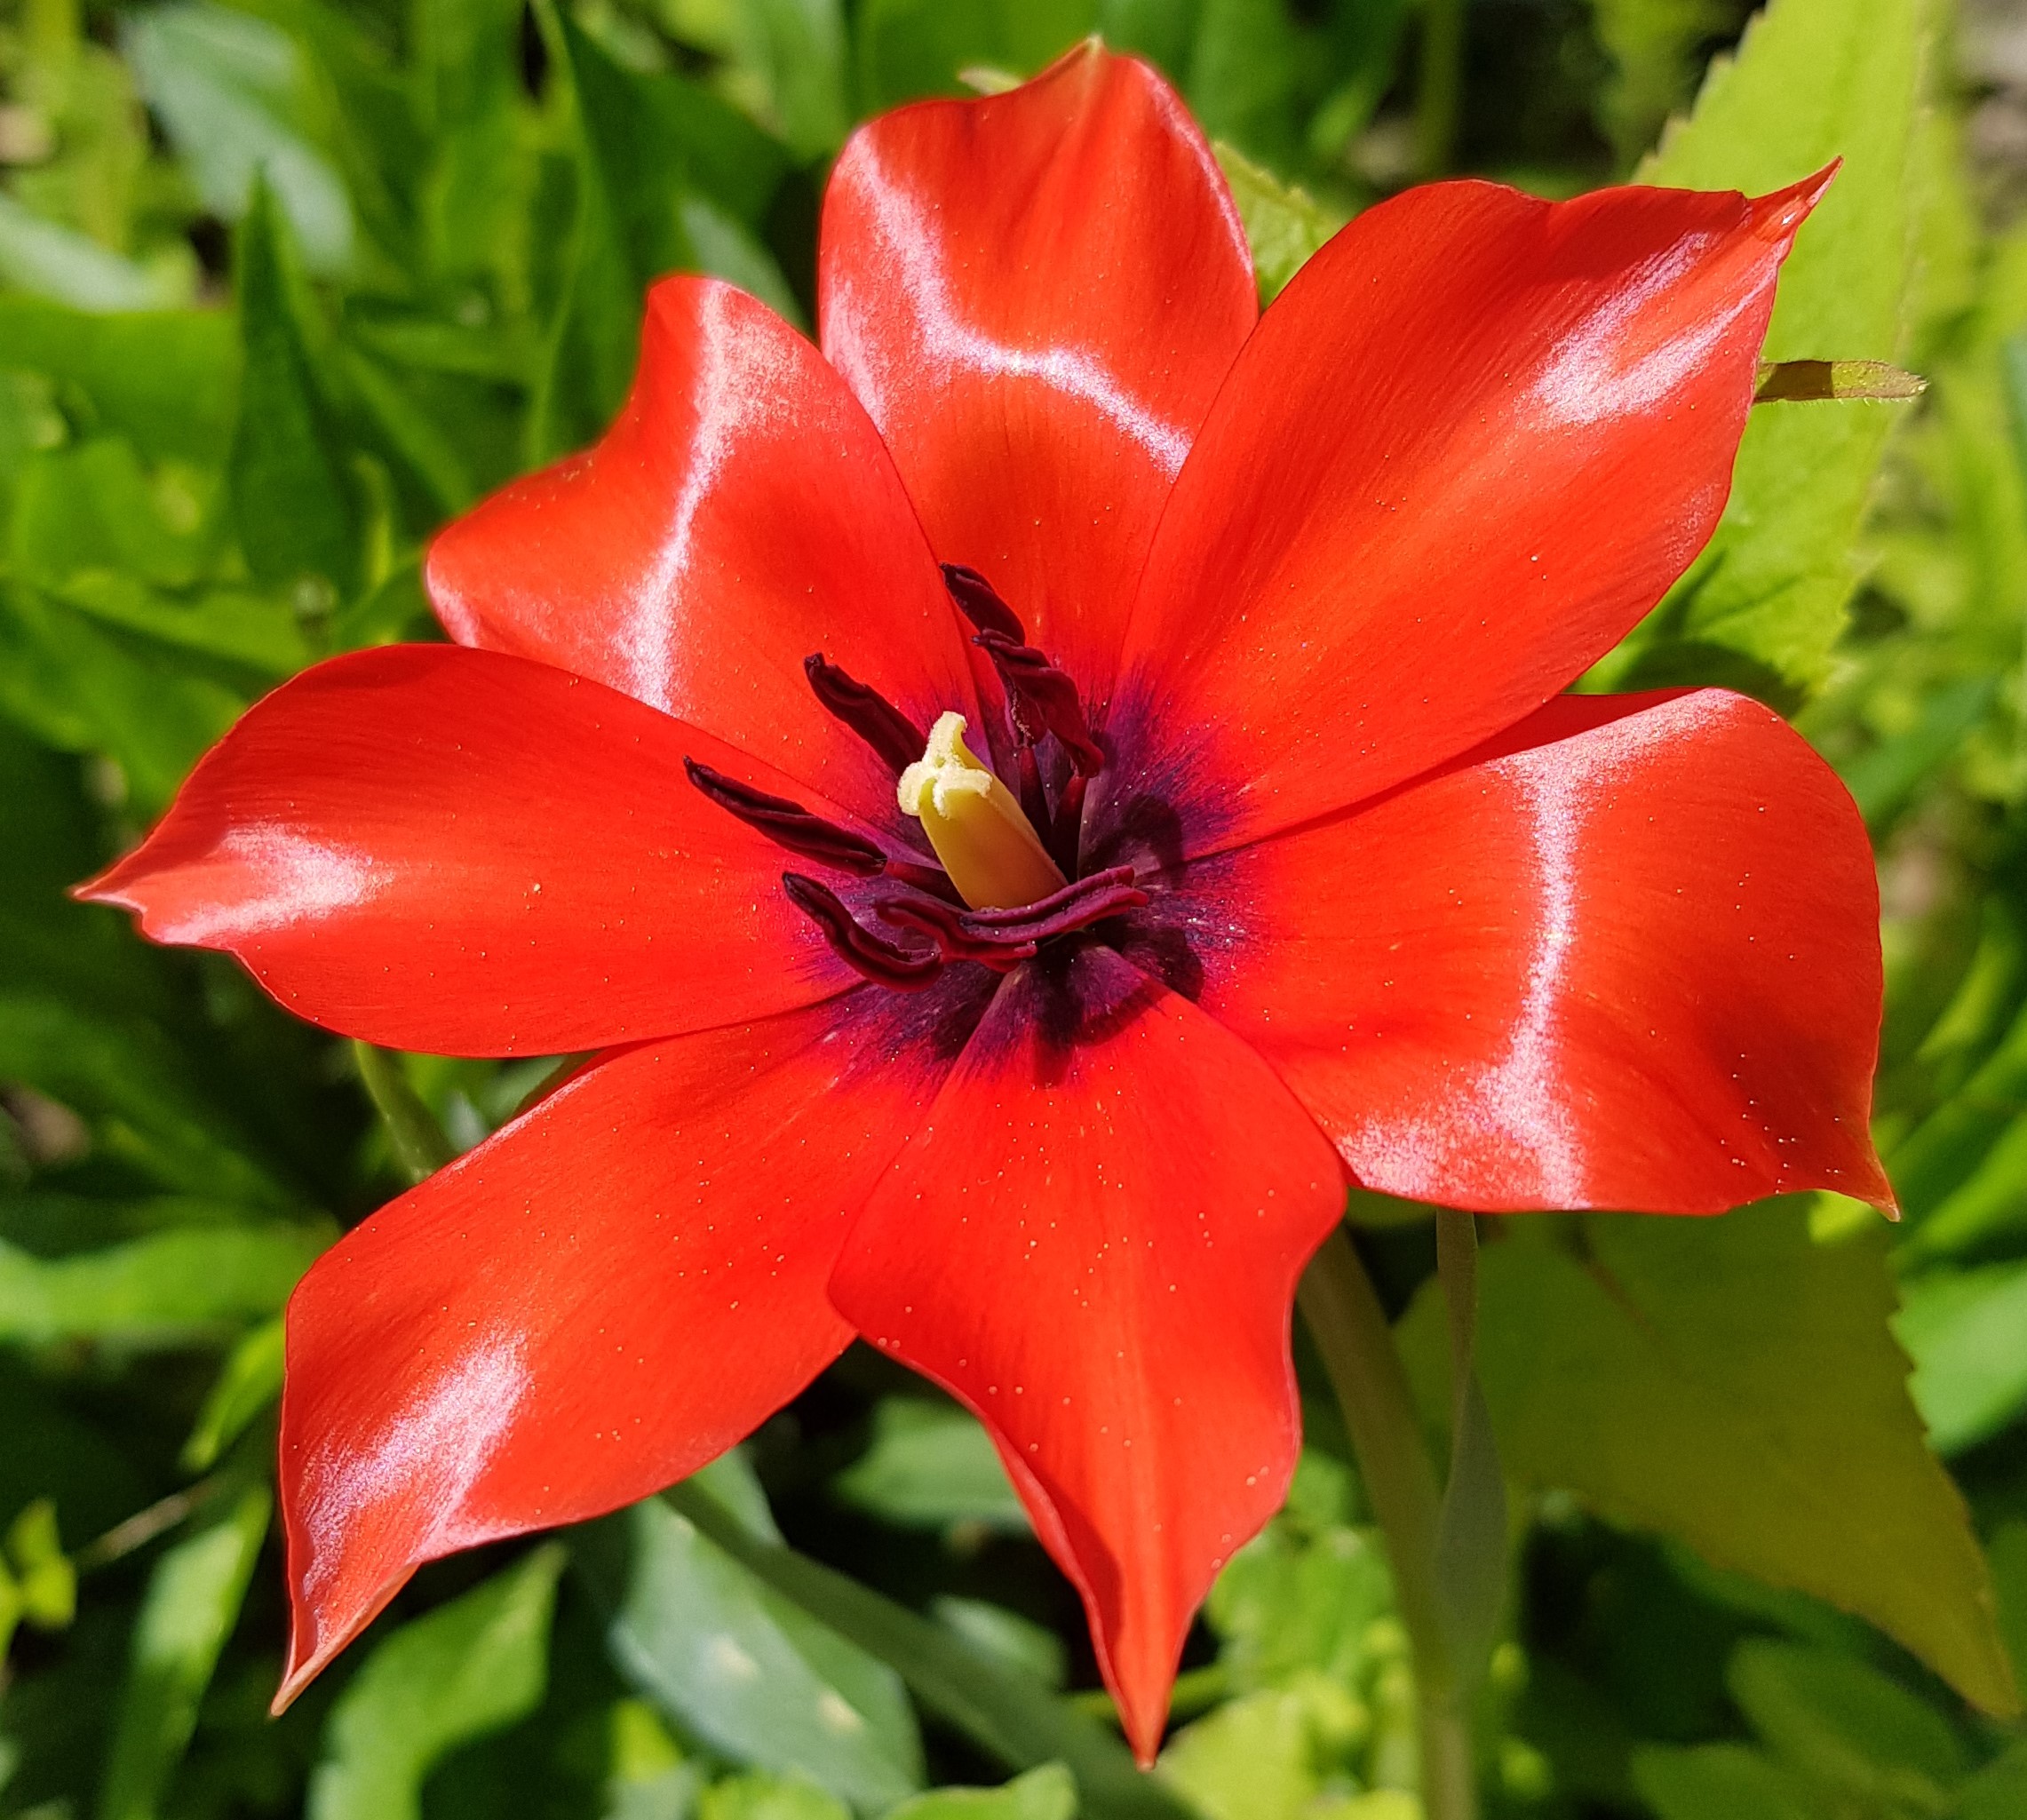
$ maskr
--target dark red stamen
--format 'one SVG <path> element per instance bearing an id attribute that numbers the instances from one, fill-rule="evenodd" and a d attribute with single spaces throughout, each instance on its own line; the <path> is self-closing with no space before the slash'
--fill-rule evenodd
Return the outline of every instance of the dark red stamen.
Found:
<path id="1" fill-rule="evenodd" d="M 995 632 L 1018 644 L 1025 642 L 1025 631 L 1019 617 L 980 572 L 966 565 L 945 563 L 941 566 L 946 586 L 957 605 L 980 632 Z"/>
<path id="2" fill-rule="evenodd" d="M 933 984 L 943 967 L 943 957 L 934 949 L 911 949 L 878 934 L 861 924 L 837 895 L 818 881 L 799 873 L 784 872 L 782 882 L 788 896 L 817 926 L 832 952 L 870 981 L 900 990 L 918 990 Z"/>
<path id="3" fill-rule="evenodd" d="M 1034 955 L 1040 942 L 1073 932 L 1149 902 L 1148 894 L 1135 884 L 1133 868 L 1125 866 L 1093 874 L 1031 904 L 1002 910 L 958 910 L 942 902 L 898 897 L 879 902 L 877 911 L 884 920 L 931 935 L 948 961 L 976 961 L 1003 971 Z"/>
<path id="4" fill-rule="evenodd" d="M 817 653 L 804 659 L 805 672 L 819 701 L 836 718 L 863 739 L 897 775 L 910 765 L 923 757 L 927 737 L 910 719 L 871 688 Z"/>
<path id="5" fill-rule="evenodd" d="M 1085 777 L 1095 775 L 1102 768 L 1105 756 L 1090 735 L 1073 680 L 1041 651 L 992 630 L 982 630 L 973 641 L 991 658 L 1006 689 L 1015 727 L 1025 743 L 1033 744 L 1045 729 L 1061 742 L 1077 771 Z"/>
<path id="6" fill-rule="evenodd" d="M 685 757 L 685 769 L 692 783 L 716 804 L 797 855 L 862 877 L 877 876 L 888 868 L 887 857 L 878 846 L 867 838 L 809 813 L 793 800 L 771 795 L 744 784 L 708 766 Z"/>

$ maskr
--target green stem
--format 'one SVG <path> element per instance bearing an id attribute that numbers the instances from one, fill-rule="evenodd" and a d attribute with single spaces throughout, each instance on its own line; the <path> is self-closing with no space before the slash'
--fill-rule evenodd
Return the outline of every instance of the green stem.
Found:
<path id="1" fill-rule="evenodd" d="M 1418 1694 L 1423 1806 L 1427 1820 L 1475 1820 L 1477 1807 L 1471 1732 L 1448 1641 L 1436 1552 L 1443 1503 L 1405 1375 L 1383 1307 L 1346 1231 L 1340 1227 L 1320 1249 L 1302 1279 L 1298 1298 L 1343 1412 L 1366 1492 L 1387 1543 L 1399 1613 L 1412 1648 Z"/>
<path id="2" fill-rule="evenodd" d="M 353 1047 L 360 1077 L 382 1120 L 396 1157 L 413 1182 L 421 1180 L 453 1159 L 457 1153 L 436 1117 L 409 1081 L 394 1054 L 355 1039 Z"/>
<path id="3" fill-rule="evenodd" d="M 1465 41 L 1465 0 L 1425 0 L 1415 126 L 1418 171 L 1425 178 L 1440 177 L 1451 168 L 1461 99 L 1463 55 Z"/>

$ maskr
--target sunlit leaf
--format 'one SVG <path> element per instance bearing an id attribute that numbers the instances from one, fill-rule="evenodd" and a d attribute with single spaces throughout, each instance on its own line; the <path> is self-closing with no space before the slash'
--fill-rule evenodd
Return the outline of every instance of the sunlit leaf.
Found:
<path id="1" fill-rule="evenodd" d="M 852 1505 L 903 1527 L 934 1528 L 970 1522 L 1008 1532 L 1026 1533 L 1029 1521 L 989 1435 L 974 1417 L 954 1406 L 910 1398 L 889 1398 L 875 1411 L 871 1445 L 863 1456 L 833 1482 L 837 1494 Z"/>
<path id="2" fill-rule="evenodd" d="M 1213 149 L 1231 190 L 1245 230 L 1263 302 L 1271 300 L 1309 258 L 1344 225 L 1344 217 L 1321 205 L 1302 188 L 1283 185 L 1273 174 L 1231 146 L 1220 141 Z"/>
<path id="3" fill-rule="evenodd" d="M 1925 1444 L 1920 1420 L 1904 1387 L 1907 1364 L 1887 1324 L 1895 1302 L 1880 1241 L 1869 1232 L 1826 1247 L 1811 1242 L 1802 1209 L 1775 1204 L 1705 1221 L 1598 1215 L 1577 1222 L 1566 1246 L 1524 1228 L 1482 1256 L 1480 1370 L 1506 1471 L 1530 1485 L 1574 1492 L 1611 1520 L 1680 1537 L 1712 1562 L 1809 1593 L 1878 1624 L 1987 1710 L 2015 1712 L 2019 1698 L 1994 1622 L 1989 1575 L 1957 1490 Z M 1425 1396 L 1442 1378 L 1441 1307 L 1425 1293 L 1408 1327 Z"/>
<path id="4" fill-rule="evenodd" d="M 1909 274 L 1910 157 L 1931 23 L 1926 0 L 1773 0 L 1732 58 L 1713 64 L 1689 120 L 1673 127 L 1637 175 L 1648 183 L 1766 193 L 1842 159 L 1842 168 L 1785 265 L 1765 354 L 1769 360 L 1892 360 L 1899 348 Z M 1788 701 L 1820 683 L 1857 577 L 1851 549 L 1898 404 L 1851 401 L 1755 411 L 1745 433 L 1724 519 L 1705 552 L 1658 608 L 1595 673 L 1612 688 L 1717 680 Z"/>
<path id="5" fill-rule="evenodd" d="M 123 46 L 145 97 L 186 158 L 207 208 L 234 222 L 248 212 L 258 177 L 272 187 L 300 241 L 307 262 L 315 271 L 343 271 L 352 263 L 355 223 L 350 199 L 329 156 L 301 131 L 310 79 L 300 51 L 287 34 L 264 20 L 197 1 L 132 12 L 125 17 Z"/>
<path id="6" fill-rule="evenodd" d="M 302 288 L 294 273 L 285 230 L 264 180 L 257 182 L 239 236 L 238 297 L 244 359 L 239 423 L 231 456 L 230 480 L 241 543 L 256 578 L 279 585 L 318 578 L 342 595 L 350 593 L 361 573 L 364 508 L 327 399 L 313 372 Z"/>
<path id="7" fill-rule="evenodd" d="M 272 1496 L 264 1484 L 249 1489 L 216 1521 L 176 1544 L 155 1564 L 135 1626 L 130 1663 L 97 1810 L 99 1820 L 152 1820 L 196 1726 L 198 1708 L 238 1617 L 268 1524 Z"/>
<path id="8" fill-rule="evenodd" d="M 946 1788 L 931 1791 L 902 1803 L 886 1816 L 886 1820 L 1074 1820 L 1077 1811 L 1077 1786 L 1068 1769 L 1061 1765 L 1044 1765 L 997 1789 Z"/>
<path id="9" fill-rule="evenodd" d="M 614 1611 L 609 1638 L 616 1662 L 628 1680 L 687 1730 L 731 1758 L 779 1772 L 799 1772 L 858 1807 L 881 1809 L 921 1786 L 923 1767 L 912 1713 L 893 1672 L 763 1585 L 668 1504 L 652 1499 L 608 1522 L 590 1558 Z"/>
<path id="10" fill-rule="evenodd" d="M 310 1780 L 308 1820 L 420 1820 L 422 1784 L 431 1767 L 457 1745 L 501 1729 L 538 1705 L 546 1686 L 549 1631 L 564 1549 L 551 1543 L 452 1601 L 391 1632 L 376 1643 L 333 1709 L 326 1728 L 324 1755 Z"/>
<path id="11" fill-rule="evenodd" d="M 323 1247 L 321 1237 L 293 1227 L 270 1226 L 168 1232 L 106 1250 L 44 1260 L 0 1243 L 0 1342 L 31 1345 L 67 1339 L 88 1339 L 130 1349 L 185 1344 L 273 1314 L 281 1307 L 298 1276 Z"/>
<path id="12" fill-rule="evenodd" d="M 1951 1455 L 1995 1434 L 2027 1404 L 2027 1260 L 1960 1271 L 1941 1271 L 1917 1277 L 1905 1289 L 1895 1331 L 1916 1362 L 1912 1393 L 1938 1450 Z"/>
<path id="13" fill-rule="evenodd" d="M 36 296 L 86 311 L 147 310 L 182 301 L 185 288 L 178 273 L 150 270 L 102 247 L 88 236 L 37 216 L 4 194 L 0 194 L 0 281 Z"/>
<path id="14" fill-rule="evenodd" d="M 948 1631 L 854 1579 L 751 1531 L 692 1480 L 674 1488 L 665 1497 L 703 1532 L 766 1585 L 896 1670 L 921 1705 L 1010 1768 L 1025 1769 L 1058 1760 L 1070 1768 L 1080 1791 L 1082 1820 L 1187 1820 L 1188 1808 L 1139 1770 L 1118 1737 L 1024 1676 L 970 1649 Z"/>
<path id="15" fill-rule="evenodd" d="M 279 1315 L 249 1331 L 227 1355 L 182 1452 L 181 1464 L 191 1472 L 205 1472 L 242 1431 L 280 1395 L 284 1363 L 284 1325 Z"/>

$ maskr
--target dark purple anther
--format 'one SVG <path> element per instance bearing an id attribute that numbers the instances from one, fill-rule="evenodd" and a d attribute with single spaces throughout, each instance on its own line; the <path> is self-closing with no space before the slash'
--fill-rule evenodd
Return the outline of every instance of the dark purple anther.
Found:
<path id="1" fill-rule="evenodd" d="M 876 876 L 887 870 L 887 856 L 873 840 L 809 813 L 796 802 L 756 790 L 686 756 L 684 767 L 692 783 L 718 806 L 798 855 L 862 877 Z"/>
<path id="2" fill-rule="evenodd" d="M 1025 632 L 1020 618 L 979 571 L 966 565 L 947 563 L 941 565 L 947 589 L 956 603 L 979 632 L 998 633 L 1017 643 L 1025 643 Z"/>
<path id="3" fill-rule="evenodd" d="M 960 910 L 939 902 L 898 897 L 880 901 L 878 914 L 890 923 L 920 931 L 934 939 L 946 961 L 975 961 L 1003 971 L 1032 956 L 1041 942 L 1077 930 L 1149 902 L 1148 894 L 1135 884 L 1133 867 L 1120 866 L 1081 879 L 1036 902 L 1006 910 Z"/>
<path id="4" fill-rule="evenodd" d="M 782 882 L 788 896 L 817 926 L 832 952 L 868 980 L 900 990 L 918 990 L 933 984 L 943 967 L 943 957 L 935 950 L 911 949 L 864 927 L 835 894 L 815 880 L 799 873 L 784 872 Z"/>
<path id="5" fill-rule="evenodd" d="M 1102 767 L 1105 756 L 1090 735 L 1073 680 L 1041 651 L 992 630 L 982 630 L 973 641 L 990 656 L 1008 693 L 1016 727 L 1030 743 L 1045 730 L 1054 735 L 1067 751 L 1077 774 L 1094 776 Z"/>
<path id="6" fill-rule="evenodd" d="M 923 757 L 927 737 L 912 720 L 869 686 L 856 680 L 818 653 L 804 659 L 805 672 L 817 698 L 830 712 L 867 743 L 897 776 L 907 766 Z"/>

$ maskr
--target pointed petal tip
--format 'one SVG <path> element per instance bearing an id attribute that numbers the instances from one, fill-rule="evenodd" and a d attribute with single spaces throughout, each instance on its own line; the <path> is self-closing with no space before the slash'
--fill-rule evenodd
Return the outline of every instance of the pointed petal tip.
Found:
<path id="1" fill-rule="evenodd" d="M 1835 158 L 1811 175 L 1781 189 L 1752 199 L 1749 208 L 1754 228 L 1769 240 L 1792 238 L 1824 196 L 1841 169 L 1842 158 Z"/>
<path id="2" fill-rule="evenodd" d="M 1137 1764 L 1143 1772 L 1154 1769 L 1167 1726 L 1170 1689 L 1165 1681 L 1157 1696 L 1150 1699 L 1129 1700 L 1116 1689 L 1113 1697 L 1121 1714 L 1122 1728 Z"/>

